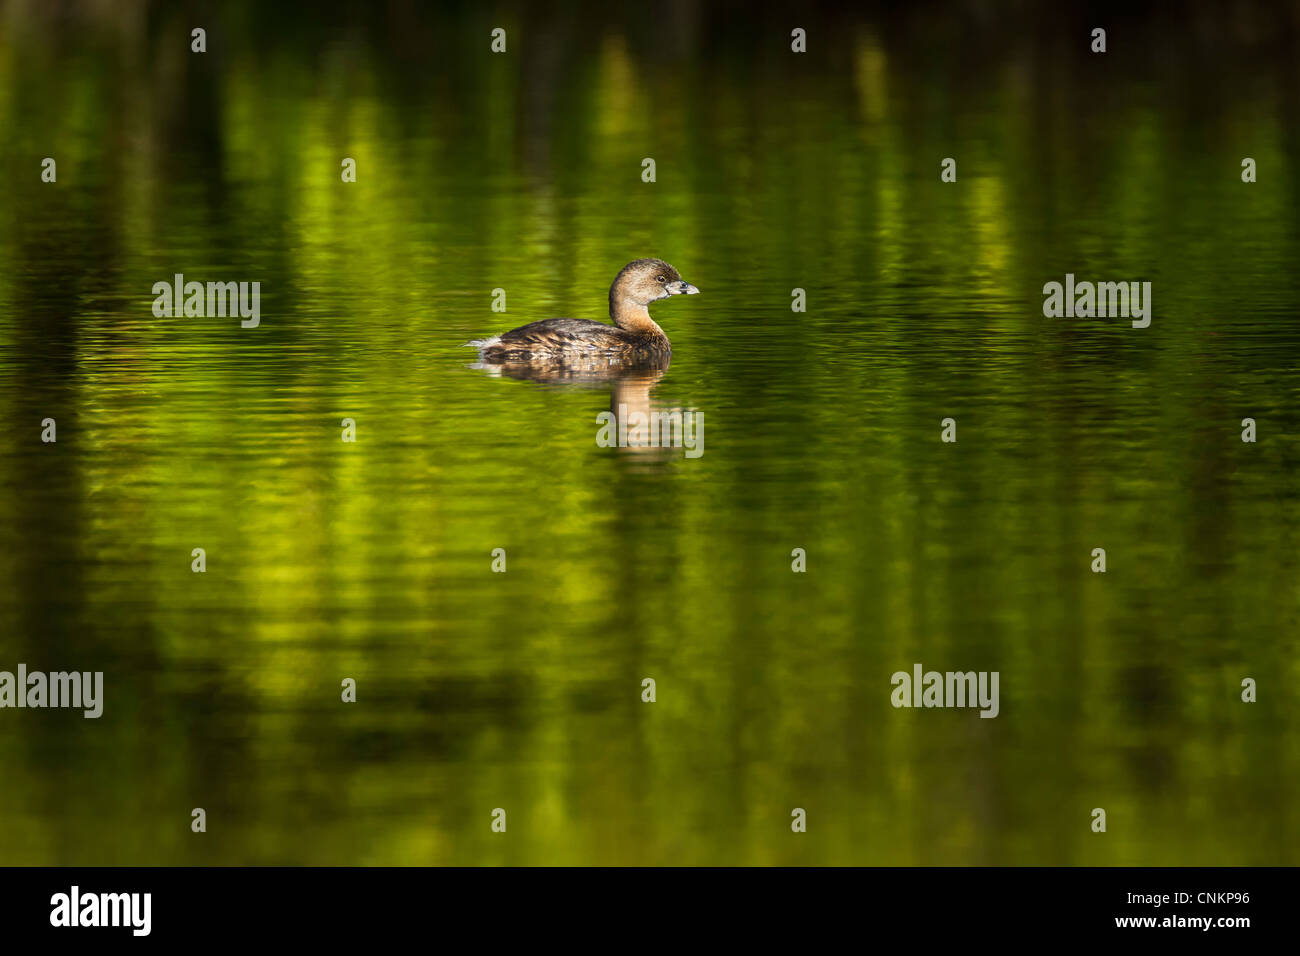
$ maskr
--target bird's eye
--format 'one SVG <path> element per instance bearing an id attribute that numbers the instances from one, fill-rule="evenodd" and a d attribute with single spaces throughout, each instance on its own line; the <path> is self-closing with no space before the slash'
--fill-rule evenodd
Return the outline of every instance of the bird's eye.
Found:
<path id="1" fill-rule="evenodd" d="M 666 278 L 662 275 L 660 275 L 656 277 L 657 281 L 664 282 Z"/>

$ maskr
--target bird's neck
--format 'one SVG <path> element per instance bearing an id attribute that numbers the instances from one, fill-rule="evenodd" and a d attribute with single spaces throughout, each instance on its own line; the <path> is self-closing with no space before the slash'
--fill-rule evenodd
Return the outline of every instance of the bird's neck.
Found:
<path id="1" fill-rule="evenodd" d="M 630 333 L 645 336 L 659 336 L 666 337 L 663 331 L 651 317 L 646 306 L 626 299 L 617 302 L 611 313 L 611 318 L 618 327 Z"/>

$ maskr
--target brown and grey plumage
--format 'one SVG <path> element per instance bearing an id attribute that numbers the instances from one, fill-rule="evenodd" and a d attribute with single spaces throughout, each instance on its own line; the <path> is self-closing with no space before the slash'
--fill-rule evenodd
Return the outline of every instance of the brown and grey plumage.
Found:
<path id="1" fill-rule="evenodd" d="M 671 265 L 659 259 L 638 259 L 625 266 L 616 276 L 609 293 L 609 313 L 614 325 L 583 319 L 560 318 L 537 321 L 491 338 L 467 343 L 479 349 L 482 361 L 491 364 L 530 362 L 564 363 L 568 361 L 598 359 L 625 364 L 651 364 L 667 361 L 671 355 L 671 345 L 665 333 L 649 315 L 648 304 L 677 294 L 697 294 L 699 290 L 685 281 Z"/>

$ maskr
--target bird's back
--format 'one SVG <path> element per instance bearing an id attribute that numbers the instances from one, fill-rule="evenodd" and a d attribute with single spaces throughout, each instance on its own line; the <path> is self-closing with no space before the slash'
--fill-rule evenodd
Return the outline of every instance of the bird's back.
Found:
<path id="1" fill-rule="evenodd" d="M 540 360 L 587 353 L 622 352 L 634 345 L 634 336 L 614 326 L 592 320 L 564 318 L 557 318 L 534 322 L 509 331 L 491 339 L 470 343 L 479 346 L 483 359 L 495 362 Z"/>

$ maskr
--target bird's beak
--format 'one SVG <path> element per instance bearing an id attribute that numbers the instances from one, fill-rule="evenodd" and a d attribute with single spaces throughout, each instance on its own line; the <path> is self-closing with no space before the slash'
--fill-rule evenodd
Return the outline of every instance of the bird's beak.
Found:
<path id="1" fill-rule="evenodd" d="M 696 287 L 682 280 L 668 284 L 668 291 L 672 294 L 699 294 L 700 290 Z"/>

